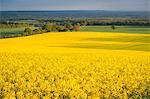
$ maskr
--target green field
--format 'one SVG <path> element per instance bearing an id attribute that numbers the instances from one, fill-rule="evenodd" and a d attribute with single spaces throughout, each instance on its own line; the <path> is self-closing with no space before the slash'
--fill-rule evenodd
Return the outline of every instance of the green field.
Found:
<path id="1" fill-rule="evenodd" d="M 9 34 L 7 35 L 12 34 L 22 34 L 23 33 L 25 28 L 2 28 L 4 29 L 0 29 L 0 33 L 3 34 Z"/>
<path id="2" fill-rule="evenodd" d="M 117 32 L 122 33 L 120 32 L 125 33 L 136 33 L 145 34 L 149 34 L 150 32 L 150 28 L 149 27 L 139 26 L 115 26 L 116 29 L 114 30 L 110 27 L 112 26 L 86 26 L 82 27 L 80 31 L 89 32 Z"/>
<path id="3" fill-rule="evenodd" d="M 8 35 L 6 36 L 10 36 L 11 34 L 11 36 L 20 35 L 24 33 L 25 28 L 1 28 L 0 31 L 0 37 L 3 36 Z M 35 29 L 35 27 L 32 27 L 32 29 Z"/>

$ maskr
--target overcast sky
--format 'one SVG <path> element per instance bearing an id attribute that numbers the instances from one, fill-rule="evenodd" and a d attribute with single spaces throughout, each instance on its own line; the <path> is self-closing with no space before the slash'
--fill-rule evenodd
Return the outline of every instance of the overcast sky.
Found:
<path id="1" fill-rule="evenodd" d="M 7 10 L 5 11 L 12 10 L 108 10 L 131 11 L 146 11 L 150 10 L 149 4 L 150 6 L 150 0 L 0 0 L 0 10 Z"/>

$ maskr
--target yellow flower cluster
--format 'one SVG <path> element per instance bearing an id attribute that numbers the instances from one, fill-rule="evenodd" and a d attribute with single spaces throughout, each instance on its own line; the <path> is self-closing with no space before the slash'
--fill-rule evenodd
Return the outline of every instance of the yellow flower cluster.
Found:
<path id="1" fill-rule="evenodd" d="M 24 40 L 26 39 L 27 42 L 19 42 L 20 38 L 4 40 L 0 40 L 0 45 L 4 47 L 0 49 L 0 98 L 8 99 L 50 99 L 48 98 L 57 99 L 83 99 L 118 98 L 124 99 L 132 97 L 137 98 L 146 98 L 150 96 L 150 61 L 150 56 L 149 52 L 135 51 L 108 50 L 93 49 L 71 48 L 64 48 L 59 45 L 61 44 L 54 41 L 53 40 L 53 44 L 60 46 L 59 48 L 55 47 L 49 48 L 49 44 L 52 46 L 52 42 L 48 43 L 43 37 L 43 34 L 38 36 L 34 36 L 22 38 Z M 12 42 L 18 42 L 15 46 L 11 45 Z M 46 34 L 44 36 L 49 35 L 54 36 L 54 34 Z M 44 43 L 37 40 L 42 39 Z M 39 50 L 37 46 L 42 50 Z M 101 35 L 100 33 L 96 35 Z M 33 46 L 30 48 L 31 44 Z M 33 40 L 33 42 L 29 42 Z M 63 35 L 66 36 L 66 34 Z"/>

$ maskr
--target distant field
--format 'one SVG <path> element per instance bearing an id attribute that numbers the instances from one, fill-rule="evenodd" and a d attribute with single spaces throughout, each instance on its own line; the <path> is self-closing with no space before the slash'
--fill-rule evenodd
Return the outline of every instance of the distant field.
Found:
<path id="1" fill-rule="evenodd" d="M 93 32 L 115 32 L 130 33 L 136 33 L 145 34 L 149 34 L 150 32 L 150 28 L 148 27 L 146 27 L 142 26 L 144 27 L 140 26 L 116 26 L 116 29 L 114 30 L 111 29 L 111 26 L 84 26 L 86 27 L 82 27 L 80 31 Z"/>
<path id="2" fill-rule="evenodd" d="M 9 34 L 7 35 L 16 34 L 22 34 L 25 28 L 3 28 L 5 29 L 0 29 L 0 33 L 3 34 Z"/>
<path id="3" fill-rule="evenodd" d="M 135 33 L 146 34 L 150 34 L 150 28 L 146 27 L 142 26 L 144 27 L 130 26 L 118 26 L 114 27 L 117 29 L 113 30 L 112 31 L 111 26 L 84 26 L 83 28 L 82 26 L 80 31 L 83 32 L 108 32 L 123 33 Z M 13 29 L 9 28 L 7 29 L 0 29 L 0 36 L 7 35 L 14 35 L 23 34 L 25 28 L 11 28 Z M 35 27 L 31 28 L 34 29 L 35 29 Z"/>
<path id="4" fill-rule="evenodd" d="M 0 29 L 0 36 L 7 35 L 14 35 L 23 34 L 24 33 L 24 29 L 26 28 L 2 28 L 4 29 Z M 32 27 L 32 29 L 35 29 L 35 27 Z"/>

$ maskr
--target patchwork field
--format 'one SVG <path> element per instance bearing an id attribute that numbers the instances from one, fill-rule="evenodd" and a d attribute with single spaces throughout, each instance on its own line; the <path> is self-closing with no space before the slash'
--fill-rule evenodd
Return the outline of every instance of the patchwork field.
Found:
<path id="1" fill-rule="evenodd" d="M 2 38 L 4 36 L 13 36 L 11 37 L 18 35 L 16 36 L 21 36 L 24 32 L 25 28 L 21 27 L 23 28 L 0 28 L 0 38 Z M 35 27 L 30 28 L 33 30 L 37 28 Z"/>
<path id="2" fill-rule="evenodd" d="M 121 33 L 119 32 L 123 33 L 127 33 L 138 34 L 150 34 L 150 28 L 147 26 L 139 26 L 141 27 L 137 26 L 115 26 L 115 30 L 112 29 L 111 26 L 82 26 L 80 32 L 106 32 Z M 6 36 L 6 37 L 9 36 L 7 37 L 19 36 L 23 35 L 25 28 L 0 28 L 0 38 L 2 38 Z M 32 31 L 33 30 L 37 28 L 39 27 L 31 27 Z"/>
<path id="3" fill-rule="evenodd" d="M 24 98 L 31 99 L 29 98 L 40 99 L 38 98 L 45 99 L 49 98 L 72 99 L 76 98 L 79 99 L 85 99 L 114 98 L 119 98 L 123 99 L 132 97 L 137 98 L 144 98 L 146 99 L 150 97 L 150 60 L 150 34 L 133 34 L 117 33 L 89 32 L 64 32 L 56 33 L 50 32 L 52 33 L 41 34 L 30 36 L 4 39 L 0 39 L 0 98 L 17 98 L 21 99 Z"/>
<path id="4" fill-rule="evenodd" d="M 133 33 L 138 34 L 136 33 L 141 34 L 150 34 L 150 28 L 147 26 L 115 26 L 115 27 L 114 31 L 111 27 L 112 26 L 85 26 L 83 27 L 82 27 L 80 31 L 84 32 L 82 31 L 87 32 L 88 30 L 88 32 L 92 31 L 90 32 L 107 32 L 120 33 L 120 32 L 123 33 Z"/>

